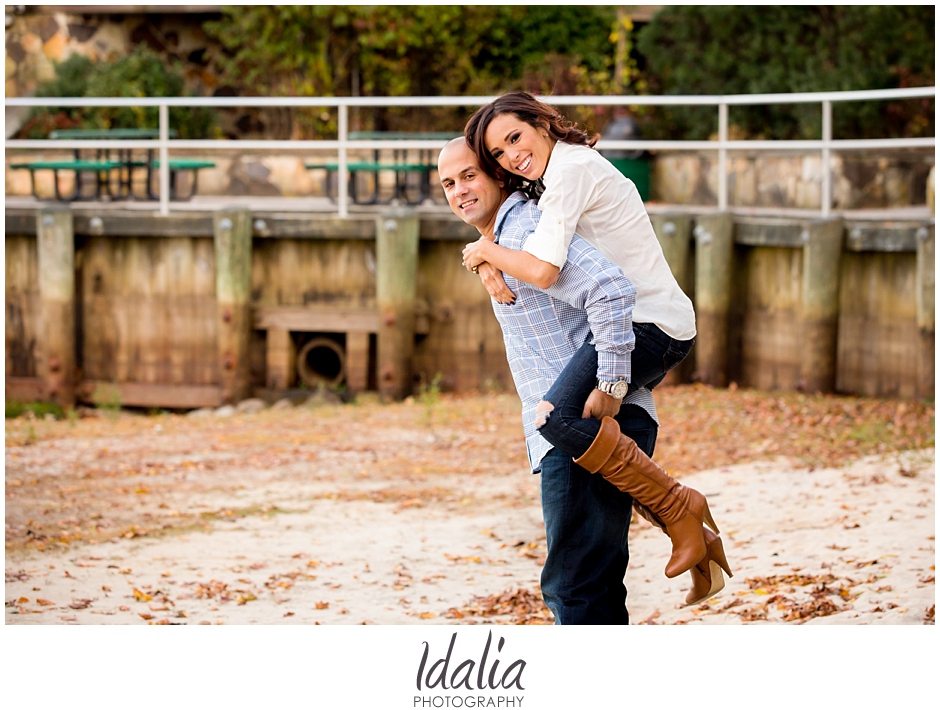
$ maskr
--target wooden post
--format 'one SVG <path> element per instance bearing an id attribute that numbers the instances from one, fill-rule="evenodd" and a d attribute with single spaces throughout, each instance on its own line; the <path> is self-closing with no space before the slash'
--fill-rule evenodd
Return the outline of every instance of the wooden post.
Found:
<path id="1" fill-rule="evenodd" d="M 353 393 L 364 391 L 368 388 L 369 338 L 369 331 L 348 331 L 346 335 L 346 385 L 349 391 Z"/>
<path id="2" fill-rule="evenodd" d="M 800 387 L 803 391 L 830 393 L 835 390 L 837 363 L 837 348 L 839 309 L 839 288 L 843 242 L 843 222 L 841 218 L 814 221 L 803 230 L 801 307 L 802 315 L 802 328 L 800 360 Z"/>
<path id="3" fill-rule="evenodd" d="M 249 211 L 241 209 L 227 209 L 216 212 L 213 216 L 216 271 L 216 295 L 218 315 L 217 341 L 222 398 L 223 402 L 236 402 L 247 397 L 250 389 L 249 374 L 249 338 L 252 325 L 250 315 L 251 221 Z"/>
<path id="4" fill-rule="evenodd" d="M 917 396 L 922 399 L 933 399 L 935 391 L 935 229 L 932 225 L 920 228 L 917 233 L 917 245 L 915 286 L 917 302 L 917 322 L 920 342 L 917 377 Z"/>
<path id="5" fill-rule="evenodd" d="M 686 214 L 673 213 L 652 215 L 651 220 L 654 230 L 674 278 L 686 294 L 692 294 L 692 283 L 691 216 Z M 691 377 L 694 369 L 695 347 L 689 356 L 665 377 L 664 384 L 676 384 L 688 381 Z"/>
<path id="6" fill-rule="evenodd" d="M 297 355 L 290 331 L 284 328 L 269 328 L 267 332 L 266 355 L 266 364 L 267 368 L 266 385 L 269 389 L 278 390 L 289 388 L 294 384 L 296 371 L 295 363 Z"/>
<path id="7" fill-rule="evenodd" d="M 40 209 L 37 216 L 37 241 L 40 309 L 40 323 L 38 370 L 44 397 L 64 407 L 74 406 L 75 400 L 76 372 L 75 295 L 75 261 L 73 215 L 69 207 L 55 206 Z"/>
<path id="8" fill-rule="evenodd" d="M 723 387 L 728 383 L 728 324 L 731 295 L 731 277 L 733 254 L 733 221 L 730 213 L 723 212 L 710 215 L 697 216 L 693 233 L 696 239 L 696 268 L 695 301 L 697 337 L 695 346 L 696 358 L 696 379 L 706 384 Z"/>
<path id="9" fill-rule="evenodd" d="M 404 208 L 396 208 L 379 215 L 376 219 L 376 254 L 377 268 L 376 295 L 379 314 L 379 324 L 377 348 L 378 388 L 382 396 L 399 399 L 412 393 L 412 359 L 414 347 L 414 333 L 419 221 L 415 211 Z"/>

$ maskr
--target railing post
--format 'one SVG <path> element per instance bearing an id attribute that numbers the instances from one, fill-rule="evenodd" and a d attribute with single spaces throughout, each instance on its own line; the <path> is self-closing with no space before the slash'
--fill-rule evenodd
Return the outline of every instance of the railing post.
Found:
<path id="1" fill-rule="evenodd" d="M 169 106 L 162 102 L 159 106 L 159 139 L 160 143 L 159 147 L 160 161 L 159 177 L 160 189 L 160 207 L 159 212 L 161 216 L 169 216 L 169 188 L 170 184 L 169 175 L 169 157 L 168 150 L 169 128 Z"/>
<path id="2" fill-rule="evenodd" d="M 832 131 L 832 102 L 825 99 L 822 103 L 822 138 L 823 142 L 822 157 L 821 210 L 823 218 L 828 218 L 831 212 L 832 196 L 831 149 Z"/>
<path id="3" fill-rule="evenodd" d="M 339 218 L 348 218 L 348 150 L 347 146 L 348 136 L 348 106 L 341 103 L 338 107 L 338 139 L 340 143 L 339 149 L 338 182 L 338 198 Z"/>
<path id="4" fill-rule="evenodd" d="M 719 176 L 718 193 L 718 204 L 719 210 L 723 212 L 727 210 L 728 204 L 727 148 L 728 134 L 728 103 L 721 103 L 719 106 L 719 153 L 718 170 Z"/>

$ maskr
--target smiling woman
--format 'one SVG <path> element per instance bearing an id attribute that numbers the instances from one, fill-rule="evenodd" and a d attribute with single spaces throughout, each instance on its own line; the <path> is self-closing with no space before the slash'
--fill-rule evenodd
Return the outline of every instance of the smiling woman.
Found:
<path id="1" fill-rule="evenodd" d="M 487 130 L 484 138 L 487 150 L 503 169 L 527 179 L 533 180 L 543 175 L 557 140 L 549 135 L 548 125 L 536 127 L 522 121 L 507 112 L 494 118 Z"/>
<path id="2" fill-rule="evenodd" d="M 554 146 L 558 141 L 591 147 L 599 140 L 599 136 L 592 136 L 565 118 L 553 108 L 525 92 L 514 92 L 505 95 L 493 102 L 480 108 L 471 118 L 465 127 L 464 134 L 479 159 L 484 170 L 492 177 L 507 180 L 507 186 L 511 191 L 517 188 L 535 187 L 534 183 L 545 175 Z M 521 151 L 520 146 L 529 148 L 534 156 L 545 160 L 520 167 L 526 155 L 516 156 L 518 161 L 511 165 L 505 154 L 510 147 Z M 530 196 L 538 196 L 530 190 Z"/>

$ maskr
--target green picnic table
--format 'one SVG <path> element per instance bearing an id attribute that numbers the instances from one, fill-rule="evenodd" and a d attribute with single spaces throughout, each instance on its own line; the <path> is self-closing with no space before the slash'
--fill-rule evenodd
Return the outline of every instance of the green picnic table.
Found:
<path id="1" fill-rule="evenodd" d="M 44 161 L 11 164 L 11 169 L 25 169 L 30 171 L 33 196 L 39 198 L 36 192 L 35 173 L 40 170 L 52 170 L 56 199 L 62 201 L 100 199 L 105 196 L 111 199 L 134 199 L 133 178 L 136 169 L 146 169 L 146 197 L 153 200 L 160 199 L 153 189 L 153 172 L 159 169 L 160 161 L 154 158 L 154 149 L 147 149 L 145 158 L 137 157 L 132 149 L 118 148 L 114 159 L 110 149 L 95 149 L 93 158 L 82 155 L 82 149 L 74 149 L 74 160 Z M 215 163 L 207 160 L 177 158 L 168 160 L 170 172 L 170 199 L 188 199 L 195 194 L 198 183 L 198 170 L 215 167 Z M 116 128 L 112 129 L 67 129 L 50 132 L 50 138 L 54 140 L 126 140 L 159 138 L 159 130 L 147 128 Z M 75 189 L 71 195 L 63 197 L 59 190 L 58 174 L 61 169 L 75 172 Z M 177 189 L 178 175 L 183 172 L 192 172 L 192 188 L 186 196 L 181 195 Z M 95 188 L 93 196 L 82 196 L 83 175 L 93 175 Z M 112 192 L 111 173 L 117 173 L 117 190 Z M 175 137 L 178 132 L 171 130 L 168 135 Z"/>
<path id="2" fill-rule="evenodd" d="M 373 160 L 354 160 L 347 163 L 349 174 L 349 196 L 355 204 L 375 204 L 379 202 L 379 187 L 378 174 L 383 171 L 395 172 L 395 185 L 391 200 L 398 199 L 408 204 L 418 204 L 430 198 L 430 174 L 435 165 L 432 149 L 418 149 L 418 160 L 409 160 L 408 149 L 392 149 L 392 161 L 383 161 L 381 157 L 382 149 L 373 149 Z M 446 141 L 461 135 L 453 132 L 414 132 L 358 131 L 349 133 L 349 140 L 433 140 Z M 309 170 L 325 170 L 325 193 L 335 203 L 333 180 L 339 169 L 339 162 L 332 161 L 323 163 L 309 163 L 304 166 Z M 372 174 L 372 190 L 367 197 L 359 193 L 359 181 L 356 177 L 361 174 Z M 408 192 L 408 175 L 418 175 L 417 197 L 413 199 Z"/>

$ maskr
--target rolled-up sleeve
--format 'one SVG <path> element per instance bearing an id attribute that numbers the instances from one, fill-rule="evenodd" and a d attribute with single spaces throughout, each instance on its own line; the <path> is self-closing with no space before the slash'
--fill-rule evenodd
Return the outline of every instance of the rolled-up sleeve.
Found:
<path id="1" fill-rule="evenodd" d="M 632 326 L 632 315 L 636 299 L 636 292 L 634 286 L 618 267 L 605 259 L 582 238 L 576 236 L 568 253 L 568 259 L 555 285 L 546 290 L 548 294 L 586 312 L 598 357 L 598 377 L 606 381 L 612 381 L 622 378 L 631 381 L 631 354 L 635 345 L 635 338 Z"/>
<path id="2" fill-rule="evenodd" d="M 538 201 L 538 208 L 542 212 L 537 228 L 527 239 L 523 249 L 541 260 L 552 264 L 561 269 L 566 262 L 571 241 L 577 230 L 578 222 L 586 208 L 596 184 L 596 179 L 583 169 L 576 166 L 567 166 L 557 172 Z"/>

